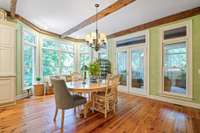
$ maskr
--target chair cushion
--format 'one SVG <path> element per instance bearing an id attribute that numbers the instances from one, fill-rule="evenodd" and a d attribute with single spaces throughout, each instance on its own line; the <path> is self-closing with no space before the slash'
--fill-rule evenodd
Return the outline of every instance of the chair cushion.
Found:
<path id="1" fill-rule="evenodd" d="M 79 95 L 72 95 L 74 103 L 74 106 L 76 106 L 84 104 L 88 101 L 87 100 L 86 98 Z"/>

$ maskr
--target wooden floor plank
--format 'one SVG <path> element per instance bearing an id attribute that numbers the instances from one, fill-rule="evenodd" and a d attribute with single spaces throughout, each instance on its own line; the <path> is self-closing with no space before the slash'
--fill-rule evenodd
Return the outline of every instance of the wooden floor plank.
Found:
<path id="1" fill-rule="evenodd" d="M 141 97 L 120 93 L 119 96 L 119 101 L 117 105 L 117 109 L 115 114 L 110 113 L 107 119 L 104 118 L 103 114 L 95 112 L 96 113 L 89 113 L 87 118 L 78 118 L 76 114 L 73 109 L 66 110 L 65 115 L 65 119 L 64 128 L 63 132 L 70 133 L 76 132 L 79 133 L 89 133 L 87 132 L 96 133 L 150 133 L 200 133 L 200 110 L 171 104 L 157 101 Z M 54 96 L 45 96 L 41 97 L 34 97 L 27 99 L 19 100 L 15 106 L 0 108 L 0 133 L 53 133 L 57 133 L 61 132 L 61 112 L 58 113 L 57 121 L 54 124 L 53 119 L 55 109 L 55 105 Z"/>

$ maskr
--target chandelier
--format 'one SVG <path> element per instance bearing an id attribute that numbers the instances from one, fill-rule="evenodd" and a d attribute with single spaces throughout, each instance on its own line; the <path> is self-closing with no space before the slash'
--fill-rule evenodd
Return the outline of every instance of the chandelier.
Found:
<path id="1" fill-rule="evenodd" d="M 85 36 L 85 39 L 87 43 L 91 48 L 95 49 L 95 51 L 97 51 L 102 47 L 104 47 L 107 43 L 107 39 L 106 34 L 102 33 L 99 32 L 98 27 L 98 7 L 100 6 L 99 4 L 95 4 L 96 10 L 96 31 L 94 32 L 92 32 Z"/>

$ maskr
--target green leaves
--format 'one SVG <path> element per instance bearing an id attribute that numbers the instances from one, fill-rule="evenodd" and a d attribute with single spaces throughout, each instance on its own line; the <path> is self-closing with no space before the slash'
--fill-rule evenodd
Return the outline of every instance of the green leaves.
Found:
<path id="1" fill-rule="evenodd" d="M 89 71 L 91 76 L 98 76 L 100 72 L 100 65 L 98 61 L 96 61 L 92 63 L 89 65 Z"/>

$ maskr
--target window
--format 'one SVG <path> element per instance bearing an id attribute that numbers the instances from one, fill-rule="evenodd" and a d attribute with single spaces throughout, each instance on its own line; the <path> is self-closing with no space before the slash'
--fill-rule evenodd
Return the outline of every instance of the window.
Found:
<path id="1" fill-rule="evenodd" d="M 164 91 L 169 92 L 177 93 L 179 94 L 186 95 L 186 79 L 187 75 L 186 71 L 187 67 L 187 57 L 186 46 L 186 42 L 179 42 L 179 43 L 167 45 L 164 46 L 164 63 L 165 61 L 164 68 L 165 68 L 164 75 Z"/>
<path id="2" fill-rule="evenodd" d="M 186 35 L 186 26 L 184 26 L 182 27 L 169 30 L 166 30 L 164 33 L 164 39 L 172 39 L 180 37 L 185 37 Z"/>
<path id="3" fill-rule="evenodd" d="M 91 53 L 91 49 L 88 45 L 84 44 L 81 44 L 80 47 L 80 69 L 85 65 L 87 65 L 87 67 L 90 63 L 92 58 L 90 57 L 92 56 Z"/>
<path id="4" fill-rule="evenodd" d="M 35 78 L 35 61 L 36 53 L 35 55 L 36 47 L 36 36 L 30 32 L 29 32 L 25 30 L 23 32 L 23 83 L 24 89 L 30 86 L 32 86 Z"/>
<path id="5" fill-rule="evenodd" d="M 147 42 L 146 41 L 146 36 L 145 35 L 141 35 L 141 36 L 132 37 L 127 39 L 117 41 L 117 47 L 122 47 L 126 46 L 135 45 L 143 43 Z"/>
<path id="6" fill-rule="evenodd" d="M 42 57 L 43 67 L 43 76 L 56 75 L 65 75 L 69 74 L 74 71 L 74 47 L 71 45 L 70 44 L 66 44 L 62 43 L 47 39 L 43 39 Z"/>
<path id="7" fill-rule="evenodd" d="M 62 51 L 61 54 L 61 60 L 60 58 L 61 64 L 61 74 L 69 74 L 74 71 L 74 66 L 75 68 L 74 63 L 74 53 L 70 52 L 68 52 Z"/>
<path id="8" fill-rule="evenodd" d="M 108 52 L 107 45 L 103 45 L 103 48 L 102 46 L 98 52 L 98 58 L 101 59 L 108 59 Z"/>
<path id="9" fill-rule="evenodd" d="M 167 94 L 190 97 L 192 96 L 192 87 L 190 83 L 188 82 L 191 82 L 191 59 L 192 61 L 191 52 L 191 45 L 190 41 L 191 35 L 189 36 L 190 27 L 190 23 L 186 24 L 181 24 L 171 28 L 164 29 L 163 32 L 162 48 L 163 50 L 163 94 Z"/>

